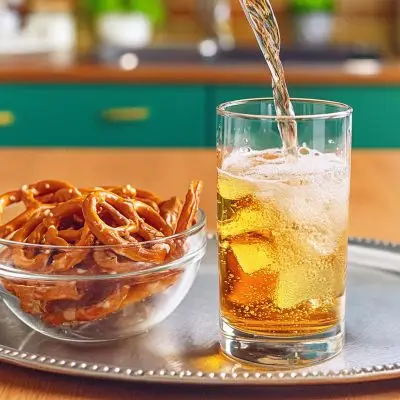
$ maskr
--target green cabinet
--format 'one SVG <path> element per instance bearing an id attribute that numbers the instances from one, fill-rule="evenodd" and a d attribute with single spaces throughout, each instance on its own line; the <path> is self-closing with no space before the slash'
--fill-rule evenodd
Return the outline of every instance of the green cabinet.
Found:
<path id="1" fill-rule="evenodd" d="M 272 96 L 270 85 L 244 85 L 226 86 L 147 84 L 39 84 L 11 83 L 0 85 L 0 146 L 113 147 L 184 147 L 211 148 L 215 146 L 215 107 L 222 102 L 237 99 Z M 290 91 L 292 97 L 327 99 L 347 103 L 354 108 L 353 144 L 357 148 L 387 148 L 400 147 L 400 137 L 397 133 L 398 127 L 398 106 L 400 102 L 400 87 L 370 86 L 325 86 L 291 86 Z"/>
<path id="2" fill-rule="evenodd" d="M 50 146 L 137 147 L 206 147 L 206 89 L 200 86 L 166 86 L 66 84 L 53 85 L 3 84 L 0 88 L 0 120 L 2 115 L 13 114 L 13 124 L 0 123 L 0 146 Z"/>
<path id="3" fill-rule="evenodd" d="M 352 106 L 354 110 L 353 121 L 353 144 L 355 148 L 387 148 L 400 147 L 400 136 L 397 132 L 400 125 L 399 121 L 400 87 L 372 86 L 290 86 L 290 97 L 318 99 L 323 99 L 342 102 Z M 215 89 L 214 94 L 215 104 L 236 99 L 260 97 L 270 97 L 272 94 L 271 88 L 267 86 L 263 87 L 245 86 L 219 87 Z"/>

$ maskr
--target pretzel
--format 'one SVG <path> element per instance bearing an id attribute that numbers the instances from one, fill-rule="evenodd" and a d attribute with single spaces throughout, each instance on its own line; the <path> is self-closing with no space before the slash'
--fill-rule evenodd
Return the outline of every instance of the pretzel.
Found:
<path id="1" fill-rule="evenodd" d="M 32 208 L 25 211 L 24 212 L 5 224 L 0 226 L 0 238 L 4 239 L 9 237 L 12 233 L 16 231 L 25 225 L 35 214 L 37 210 L 38 209 Z"/>
<path id="2" fill-rule="evenodd" d="M 12 259 L 15 265 L 20 268 L 25 270 L 38 271 L 43 270 L 46 266 L 50 256 L 50 251 L 46 250 L 46 251 L 35 253 L 36 251 L 34 247 L 24 246 L 21 244 L 12 249 Z M 42 209 L 38 209 L 33 213 L 31 218 L 23 227 L 19 229 L 13 237 L 14 241 L 22 243 L 26 242 L 33 244 L 40 244 L 39 240 L 43 233 L 42 231 L 44 228 L 42 224 L 43 218 L 49 211 L 49 209 L 44 210 Z"/>
<path id="3" fill-rule="evenodd" d="M 86 221 L 91 231 L 102 244 L 116 246 L 122 246 L 115 250 L 119 254 L 127 257 L 134 261 L 146 261 L 160 263 L 164 261 L 169 249 L 168 246 L 160 244 L 148 249 L 138 243 L 130 234 L 135 233 L 139 230 L 139 219 L 135 210 L 132 202 L 124 199 L 114 193 L 102 191 L 97 191 L 88 195 L 83 204 L 83 213 Z M 127 225 L 112 227 L 106 224 L 100 217 L 97 210 L 99 206 L 105 203 L 111 204 L 119 212 L 130 221 Z"/>
<path id="4" fill-rule="evenodd" d="M 153 193 L 152 192 L 140 189 L 136 189 L 136 197 L 139 199 L 145 199 L 150 200 L 158 204 L 160 203 L 160 198 Z"/>
<path id="5" fill-rule="evenodd" d="M 86 250 L 82 249 L 71 250 L 69 249 L 62 251 L 58 254 L 54 256 L 50 267 L 51 272 L 64 272 L 71 269 L 84 260 L 90 252 L 90 249 Z M 76 247 L 86 247 L 94 245 L 94 235 L 90 231 L 86 224 L 82 231 L 82 235 L 80 239 L 76 242 Z"/>
<path id="6" fill-rule="evenodd" d="M 28 209 L 24 213 L 18 216 L 4 225 L 0 226 L 0 238 L 6 238 L 13 232 L 17 230 L 27 223 L 29 219 L 33 217 L 35 209 L 52 202 L 50 199 L 61 201 L 65 198 L 65 191 L 76 194 L 76 190 L 72 185 L 67 182 L 51 180 L 45 180 L 29 185 L 25 185 L 19 190 L 8 192 L 0 196 L 0 216 L 2 215 L 6 207 L 18 203 L 22 201 Z M 64 197 L 59 196 L 64 192 Z"/>
<path id="7" fill-rule="evenodd" d="M 122 187 L 112 188 L 108 189 L 121 197 L 129 199 L 134 199 L 146 204 L 152 208 L 157 212 L 159 212 L 158 204 L 161 200 L 151 192 L 140 189 L 136 189 L 131 185 L 126 185 Z"/>
<path id="8" fill-rule="evenodd" d="M 129 285 L 125 285 L 116 287 L 110 295 L 91 305 L 80 307 L 80 304 L 73 305 L 63 310 L 58 310 L 54 312 L 44 314 L 42 319 L 49 324 L 57 326 L 65 323 L 78 322 L 85 322 L 102 319 L 108 315 L 114 313 L 120 309 L 128 294 L 130 289 Z"/>
<path id="9" fill-rule="evenodd" d="M 21 189 L 21 197 L 23 201 L 27 208 L 32 208 L 39 207 L 43 202 L 39 200 L 41 196 L 47 195 L 48 198 L 53 198 L 57 192 L 63 189 L 75 190 L 74 186 L 67 182 L 54 180 L 43 180 L 30 185 L 24 185 Z M 47 200 L 50 202 L 55 202 L 53 201 Z"/>
<path id="10" fill-rule="evenodd" d="M 75 198 L 56 207 L 51 210 L 47 209 L 43 212 L 41 208 L 35 211 L 35 216 L 18 232 L 14 238 L 15 241 L 37 244 L 45 243 L 55 246 L 69 246 L 68 242 L 58 236 L 58 228 L 64 218 L 69 217 L 74 214 L 82 211 L 83 198 Z M 82 249 L 63 251 L 53 256 L 49 265 L 47 265 L 50 255 L 50 251 L 43 252 L 36 255 L 32 254 L 31 249 L 18 248 L 13 251 L 14 263 L 21 268 L 34 271 L 41 270 L 47 270 L 50 272 L 63 272 L 72 268 L 84 260 L 90 251 Z M 81 231 L 81 238 L 75 242 L 76 246 L 90 246 L 94 244 L 94 237 L 86 225 Z"/>
<path id="11" fill-rule="evenodd" d="M 5 283 L 6 289 L 13 293 L 23 301 L 27 302 L 29 300 L 42 301 L 46 301 L 50 299 L 55 300 L 77 300 L 81 299 L 83 295 L 79 292 L 75 282 L 47 282 L 44 284 L 40 282 L 32 282 L 24 281 L 22 282 L 9 282 Z"/>
<path id="12" fill-rule="evenodd" d="M 82 193 L 76 188 L 62 188 L 53 193 L 49 193 L 41 196 L 38 196 L 37 199 L 40 203 L 48 204 L 55 203 L 60 203 L 65 202 L 74 198 L 82 196 Z"/>
<path id="13" fill-rule="evenodd" d="M 160 210 L 158 204 L 153 200 L 145 198 L 138 197 L 137 196 L 135 200 L 139 201 L 149 206 L 158 213 L 160 212 Z"/>
<path id="14" fill-rule="evenodd" d="M 149 205 L 138 200 L 132 200 L 135 210 L 138 214 L 144 221 L 152 226 L 156 229 L 161 232 L 166 236 L 170 236 L 172 233 L 172 229 L 168 225 L 161 215 Z"/>
<path id="15" fill-rule="evenodd" d="M 129 259 L 125 258 L 121 261 L 120 258 L 115 252 L 109 249 L 110 250 L 95 250 L 93 253 L 93 258 L 98 265 L 105 271 L 115 273 L 123 273 L 136 271 L 140 271 L 154 267 L 154 263 L 142 262 L 135 262 Z"/>
<path id="16" fill-rule="evenodd" d="M 94 234 L 103 244 L 114 245 L 120 245 L 127 244 L 127 241 L 123 239 L 124 235 L 137 232 L 138 228 L 138 223 L 132 203 L 111 192 L 101 191 L 97 191 L 88 195 L 83 203 L 83 215 L 90 229 Z M 117 216 L 117 222 L 124 222 L 125 224 L 117 227 L 113 227 L 106 224 L 99 215 L 98 210 L 99 206 L 107 207 L 105 208 L 109 210 L 111 209 L 107 206 L 113 206 L 113 217 Z"/>
<path id="17" fill-rule="evenodd" d="M 12 220 L 0 226 L 0 238 L 7 238 L 10 234 L 14 232 L 23 226 L 32 216 L 34 210 L 27 210 L 23 213 Z M 3 215 L 4 211 L 8 206 L 19 203 L 22 199 L 22 194 L 20 190 L 14 190 L 16 191 L 7 192 L 0 196 L 0 217 Z"/>
<path id="18" fill-rule="evenodd" d="M 144 220 L 140 218 L 139 221 L 139 225 L 138 234 L 142 239 L 142 241 L 153 241 L 164 237 L 164 234 L 149 224 L 147 224 Z M 132 237 L 135 238 L 135 236 Z"/>
<path id="19" fill-rule="evenodd" d="M 68 244 L 69 243 L 75 244 L 81 238 L 82 234 L 82 229 L 84 228 L 78 229 L 76 230 L 72 228 L 70 228 L 63 230 L 59 230 L 57 234 L 58 237 L 65 240 Z"/>
<path id="20" fill-rule="evenodd" d="M 137 198 L 140 199 L 149 200 L 157 204 L 160 202 L 160 198 L 153 193 L 149 191 L 144 190 L 135 188 L 131 185 L 130 186 L 129 184 L 122 187 L 115 187 L 113 188 L 109 187 L 105 187 L 106 190 L 109 190 L 118 195 L 121 197 L 133 199 Z"/>
<path id="21" fill-rule="evenodd" d="M 164 274 L 163 278 L 159 277 L 151 282 L 144 284 L 143 283 L 131 286 L 129 291 L 126 297 L 123 302 L 122 307 L 125 307 L 131 304 L 137 303 L 157 294 L 163 292 L 173 285 L 176 281 L 178 275 L 170 273 L 168 275 Z"/>
<path id="22" fill-rule="evenodd" d="M 0 217 L 4 212 L 5 208 L 13 204 L 19 203 L 22 200 L 21 195 L 21 191 L 17 190 L 13 191 L 12 191 L 2 194 L 0 197 Z"/>
<path id="23" fill-rule="evenodd" d="M 181 212 L 182 204 L 181 200 L 177 197 L 173 197 L 166 201 L 162 202 L 159 206 L 160 211 L 160 215 L 165 221 L 170 228 L 172 232 L 175 232 L 179 216 Z"/>
<path id="24" fill-rule="evenodd" d="M 75 216 L 83 216 L 83 212 L 82 207 L 83 207 L 84 197 L 80 196 L 59 204 L 54 208 L 51 209 L 51 213 L 43 222 L 47 228 L 53 225 L 58 229 L 62 228 L 62 223 L 67 221 L 67 225 L 76 223 Z"/>
<path id="25" fill-rule="evenodd" d="M 176 228 L 175 233 L 179 233 L 183 232 L 191 227 L 195 222 L 198 210 L 199 209 L 200 195 L 203 188 L 203 183 L 200 181 L 192 181 L 188 190 L 185 201 L 183 205 L 181 213 L 178 220 Z"/>
<path id="26" fill-rule="evenodd" d="M 200 195 L 204 184 L 200 181 L 193 181 L 190 185 L 189 189 L 186 195 L 185 201 L 182 207 L 178 220 L 176 224 L 175 233 L 181 233 L 185 231 L 191 227 L 195 223 L 197 214 L 199 207 Z M 179 238 L 175 239 L 172 239 L 168 242 L 171 248 L 171 250 L 168 256 L 169 260 L 177 259 L 183 257 L 186 252 L 186 242 L 185 238 Z"/>

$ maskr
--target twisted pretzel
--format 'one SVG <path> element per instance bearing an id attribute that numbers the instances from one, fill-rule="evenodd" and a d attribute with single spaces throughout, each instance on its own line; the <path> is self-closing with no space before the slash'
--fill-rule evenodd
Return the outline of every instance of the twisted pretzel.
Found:
<path id="1" fill-rule="evenodd" d="M 118 246 L 127 246 L 121 247 L 115 250 L 119 254 L 127 257 L 135 261 L 146 261 L 160 263 L 164 261 L 169 249 L 167 245 L 155 245 L 151 248 L 146 248 L 138 243 L 130 234 L 135 233 L 139 231 L 139 219 L 132 202 L 124 199 L 114 193 L 97 191 L 88 195 L 83 204 L 83 211 L 85 219 L 91 231 L 101 242 L 107 245 Z M 125 225 L 114 227 L 107 225 L 101 218 L 98 213 L 98 207 L 107 203 L 111 205 L 129 222 Z M 139 245 L 134 246 L 135 242 Z"/>
<path id="2" fill-rule="evenodd" d="M 91 193 L 87 196 L 83 204 L 83 213 L 90 229 L 94 234 L 102 243 L 110 245 L 124 245 L 129 244 L 129 241 L 123 238 L 138 231 L 138 221 L 132 203 L 111 192 L 101 191 Z M 99 215 L 98 210 L 100 206 L 104 207 L 108 211 L 112 210 L 111 215 L 116 223 L 123 223 L 115 228 L 105 223 Z"/>

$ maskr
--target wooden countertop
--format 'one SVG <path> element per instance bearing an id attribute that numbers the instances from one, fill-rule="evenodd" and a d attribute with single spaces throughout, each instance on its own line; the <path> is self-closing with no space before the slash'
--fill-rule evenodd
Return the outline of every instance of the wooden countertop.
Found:
<path id="1" fill-rule="evenodd" d="M 24 82 L 61 83 L 65 82 L 90 83 L 126 83 L 169 84 L 269 84 L 270 77 L 266 67 L 261 63 L 221 65 L 205 65 L 185 63 L 177 64 L 144 64 L 133 70 L 124 70 L 115 66 L 88 64 L 79 64 L 67 66 L 58 66 L 47 63 L 32 63 L 28 61 L 24 63 L 0 63 L 0 82 Z M 305 65 L 293 65 L 285 68 L 287 80 L 290 84 L 318 85 L 327 84 L 366 85 L 393 85 L 400 84 L 400 63 L 384 63 L 378 70 L 370 70 L 368 66 L 356 66 L 348 64 L 327 66 Z"/>
<path id="2" fill-rule="evenodd" d="M 50 177 L 70 180 L 78 185 L 91 185 L 111 182 L 117 184 L 130 182 L 136 185 L 155 190 L 165 195 L 185 192 L 188 182 L 193 178 L 202 178 L 206 183 L 202 204 L 209 217 L 209 228 L 215 230 L 215 151 L 193 150 L 146 150 L 64 150 L 60 149 L 28 150 L 0 149 L 0 157 L 3 165 L 10 167 L 0 169 L 0 191 L 16 187 L 23 183 Z M 384 400 L 400 400 L 400 380 L 331 387 L 262 388 L 254 389 L 243 388 L 225 389 L 176 386 L 141 385 L 78 379 L 37 372 L 0 364 L 0 399 L 36 400 L 131 399 L 143 400 L 159 398 L 167 399 L 206 399 L 232 400 L 247 399 L 278 399 L 293 400 L 297 399 Z M 353 156 L 350 234 L 400 242 L 400 151 L 355 151 Z"/>

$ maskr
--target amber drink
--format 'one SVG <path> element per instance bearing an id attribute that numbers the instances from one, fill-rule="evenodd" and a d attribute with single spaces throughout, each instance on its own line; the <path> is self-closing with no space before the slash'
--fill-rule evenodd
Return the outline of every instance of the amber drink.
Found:
<path id="1" fill-rule="evenodd" d="M 311 364 L 331 357 L 339 352 L 343 345 L 347 246 L 351 120 L 351 109 L 341 104 L 317 102 L 323 114 L 302 115 L 301 109 L 312 110 L 314 102 L 295 101 L 298 134 L 303 136 L 304 144 L 298 148 L 297 156 L 289 155 L 280 147 L 275 147 L 277 124 L 273 116 L 254 114 L 271 103 L 266 99 L 220 106 L 219 110 L 218 185 L 218 225 L 219 247 L 221 339 L 223 349 L 228 355 L 252 362 L 273 365 Z"/>

